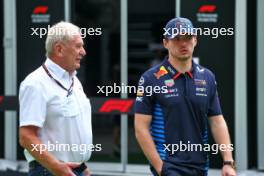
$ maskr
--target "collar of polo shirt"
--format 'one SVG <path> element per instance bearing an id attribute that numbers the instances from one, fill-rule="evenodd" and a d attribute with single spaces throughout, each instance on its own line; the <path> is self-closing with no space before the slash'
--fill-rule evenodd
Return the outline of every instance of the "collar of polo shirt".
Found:
<path id="1" fill-rule="evenodd" d="M 168 60 L 168 56 L 164 61 L 165 62 L 161 65 L 164 65 L 173 79 L 175 80 L 183 73 L 178 72 L 170 63 Z M 192 59 L 192 66 L 190 71 L 189 71 L 185 73 L 191 78 L 193 78 L 193 75 L 195 72 L 196 65 Z"/>
<path id="2" fill-rule="evenodd" d="M 66 79 L 71 80 L 73 76 L 74 77 L 77 73 L 77 71 L 74 71 L 70 76 L 69 72 L 68 72 L 61 67 L 50 59 L 51 58 L 47 58 L 47 59 L 45 63 L 45 64 L 51 73 L 53 77 L 54 76 L 59 80 Z"/>

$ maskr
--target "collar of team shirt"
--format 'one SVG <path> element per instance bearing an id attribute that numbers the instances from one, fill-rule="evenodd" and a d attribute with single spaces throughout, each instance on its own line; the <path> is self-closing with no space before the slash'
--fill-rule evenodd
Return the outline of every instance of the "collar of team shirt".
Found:
<path id="1" fill-rule="evenodd" d="M 74 77 L 77 73 L 75 70 L 70 76 L 69 72 L 68 72 L 58 65 L 51 60 L 52 59 L 47 58 L 44 64 L 45 64 L 48 70 L 52 76 L 54 78 L 60 82 L 64 87 L 69 88 L 72 82 L 72 77 Z"/>

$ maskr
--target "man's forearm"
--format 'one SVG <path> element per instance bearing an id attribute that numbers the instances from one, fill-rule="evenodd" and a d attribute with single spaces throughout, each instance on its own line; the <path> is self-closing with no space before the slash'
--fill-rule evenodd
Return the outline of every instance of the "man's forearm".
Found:
<path id="1" fill-rule="evenodd" d="M 162 165 L 162 161 L 157 151 L 151 135 L 148 129 L 140 129 L 136 130 L 136 137 L 145 155 L 149 161 L 156 170 L 158 172 L 162 171 L 161 170 Z"/>
<path id="2" fill-rule="evenodd" d="M 37 137 L 33 136 L 30 136 L 23 140 L 23 142 L 21 142 L 22 147 L 24 147 L 36 160 L 46 168 L 52 172 L 53 172 L 53 169 L 57 167 L 59 163 L 60 162 L 45 149 L 43 151 L 43 149 L 40 144 L 42 144 L 41 140 Z"/>
<path id="3" fill-rule="evenodd" d="M 211 117 L 210 123 L 212 134 L 216 143 L 220 145 L 221 154 L 224 161 L 228 161 L 233 160 L 232 154 L 233 148 L 233 144 L 231 144 L 230 138 L 227 126 L 223 116 Z"/>

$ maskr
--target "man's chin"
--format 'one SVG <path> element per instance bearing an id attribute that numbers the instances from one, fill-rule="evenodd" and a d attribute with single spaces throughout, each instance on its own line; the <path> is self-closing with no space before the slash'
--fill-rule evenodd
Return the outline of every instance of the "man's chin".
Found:
<path id="1" fill-rule="evenodd" d="M 75 67 L 75 69 L 79 69 L 80 68 L 80 64 L 76 64 Z"/>
<path id="2" fill-rule="evenodd" d="M 177 58 L 181 61 L 186 61 L 190 59 L 190 56 L 181 56 L 183 57 L 179 57 Z"/>

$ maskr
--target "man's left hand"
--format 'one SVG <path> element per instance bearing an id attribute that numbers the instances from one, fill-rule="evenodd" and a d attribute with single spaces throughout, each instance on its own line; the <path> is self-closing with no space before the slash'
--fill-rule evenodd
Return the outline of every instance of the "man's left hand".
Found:
<path id="1" fill-rule="evenodd" d="M 222 176 L 236 176 L 236 172 L 235 169 L 228 165 L 224 165 L 222 169 Z"/>

